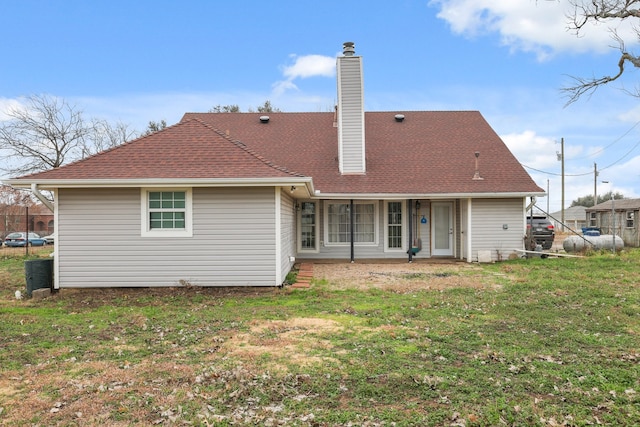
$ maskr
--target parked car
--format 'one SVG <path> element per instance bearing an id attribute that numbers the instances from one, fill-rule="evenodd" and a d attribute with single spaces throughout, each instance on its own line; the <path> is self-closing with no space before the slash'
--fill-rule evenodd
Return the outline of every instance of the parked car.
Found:
<path id="1" fill-rule="evenodd" d="M 43 246 L 47 244 L 45 239 L 39 236 L 38 234 L 30 232 L 27 239 L 27 234 L 23 232 L 15 232 L 7 235 L 5 239 L 4 244 L 9 247 L 24 247 L 25 245 L 32 246 Z"/>
<path id="2" fill-rule="evenodd" d="M 45 239 L 47 245 L 51 245 L 55 243 L 55 233 L 51 234 L 47 236 L 44 236 L 43 239 Z"/>
<path id="3" fill-rule="evenodd" d="M 536 246 L 539 245 L 544 249 L 551 249 L 555 236 L 555 229 L 553 224 L 544 216 L 535 216 L 531 217 L 527 217 L 527 226 L 526 245 L 531 250 L 535 250 Z"/>

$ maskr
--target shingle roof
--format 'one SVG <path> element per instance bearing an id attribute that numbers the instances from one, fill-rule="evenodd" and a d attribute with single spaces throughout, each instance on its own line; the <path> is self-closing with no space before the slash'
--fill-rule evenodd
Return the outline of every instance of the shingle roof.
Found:
<path id="1" fill-rule="evenodd" d="M 245 178 L 312 177 L 315 189 L 328 194 L 481 194 L 508 193 L 529 194 L 542 192 L 478 111 L 448 112 L 407 112 L 365 112 L 366 175 L 341 175 L 338 166 L 338 136 L 334 113 L 269 113 L 269 123 L 261 123 L 260 118 L 265 113 L 187 113 L 179 123 L 164 130 L 135 140 L 87 159 L 52 170 L 21 178 L 27 181 L 100 179 Z M 483 180 L 473 180 L 475 169 L 475 152 L 479 152 L 479 173 Z M 400 113 L 406 117 L 398 123 L 393 116 Z"/>
<path id="2" fill-rule="evenodd" d="M 197 118 L 220 130 L 229 130 L 231 137 L 241 141 L 272 160 L 313 178 L 315 188 L 324 193 L 369 193 L 425 194 L 472 193 L 539 193 L 543 191 L 531 178 L 478 111 L 451 111 L 445 112 L 399 111 L 395 112 L 366 112 L 365 120 L 366 175 L 340 175 L 338 164 L 337 128 L 334 124 L 335 113 L 269 113 L 269 123 L 260 123 L 260 113 L 186 113 L 182 120 Z M 475 169 L 475 152 L 479 152 L 479 172 L 483 180 L 473 180 Z M 401 123 L 393 118 L 397 113 L 405 116 Z"/>
<path id="3" fill-rule="evenodd" d="M 640 209 L 640 199 L 636 198 L 637 199 L 617 199 L 613 202 L 616 211 L 621 210 L 635 210 Z M 612 201 L 608 200 L 592 207 L 586 208 L 586 212 L 601 211 L 611 211 L 612 207 Z"/>
<path id="4" fill-rule="evenodd" d="M 181 122 L 162 131 L 145 136 L 83 160 L 44 172 L 24 177 L 24 179 L 38 178 L 47 180 L 70 179 L 148 179 L 159 178 L 163 179 L 214 178 L 269 178 L 301 176 L 260 156 L 251 149 L 219 132 L 197 119 L 190 119 Z"/>

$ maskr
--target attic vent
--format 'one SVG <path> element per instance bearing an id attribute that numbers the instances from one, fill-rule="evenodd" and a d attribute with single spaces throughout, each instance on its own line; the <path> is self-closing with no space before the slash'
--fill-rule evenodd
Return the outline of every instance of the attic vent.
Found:
<path id="1" fill-rule="evenodd" d="M 260 116 L 260 118 L 259 118 L 261 123 L 268 123 L 270 119 L 270 117 L 265 115 L 266 116 Z"/>
<path id="2" fill-rule="evenodd" d="M 343 54 L 346 56 L 354 56 L 355 52 L 355 46 L 354 42 L 347 42 L 343 43 Z"/>
<path id="3" fill-rule="evenodd" d="M 398 122 L 402 122 L 405 118 L 406 117 L 402 114 L 396 114 L 394 117 L 397 123 Z"/>
<path id="4" fill-rule="evenodd" d="M 480 153 L 481 152 L 477 151 L 474 153 L 475 157 L 475 171 L 474 175 L 472 179 L 475 180 L 483 180 L 485 179 L 480 176 L 479 167 L 479 159 Z"/>

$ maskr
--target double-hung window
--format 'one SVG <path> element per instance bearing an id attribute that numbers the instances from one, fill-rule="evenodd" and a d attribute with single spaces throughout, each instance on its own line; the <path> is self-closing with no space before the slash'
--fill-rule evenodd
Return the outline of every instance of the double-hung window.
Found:
<path id="1" fill-rule="evenodd" d="M 338 202 L 326 202 L 326 233 L 325 237 L 328 244 L 333 245 L 348 244 L 351 240 L 351 220 L 350 203 Z M 377 240 L 376 231 L 376 204 L 372 202 L 356 202 L 353 206 L 354 210 L 353 227 L 354 243 L 359 244 L 376 244 Z"/>
<path id="2" fill-rule="evenodd" d="M 191 189 L 143 189 L 141 199 L 143 216 L 142 221 L 142 235 L 149 237 L 192 237 L 191 198 Z"/>

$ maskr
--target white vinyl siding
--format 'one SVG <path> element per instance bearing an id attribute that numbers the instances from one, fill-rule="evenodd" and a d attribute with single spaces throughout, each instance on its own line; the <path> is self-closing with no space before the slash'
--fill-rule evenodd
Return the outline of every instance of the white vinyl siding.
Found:
<path id="1" fill-rule="evenodd" d="M 275 200 L 274 188 L 193 188 L 193 237 L 141 237 L 140 189 L 59 189 L 58 194 L 58 240 L 56 244 L 58 267 L 57 283 L 62 287 L 122 287 L 177 286 L 188 283 L 197 286 L 277 286 L 276 261 Z"/>
<path id="2" fill-rule="evenodd" d="M 524 233 L 525 225 L 524 221 L 523 198 L 510 198 L 508 199 L 472 199 L 471 204 L 471 236 L 472 260 L 467 261 L 477 261 L 478 250 L 490 250 L 492 260 L 497 261 L 499 252 L 503 258 L 516 249 L 524 249 Z"/>
<path id="3" fill-rule="evenodd" d="M 338 111 L 338 138 L 340 158 L 339 164 L 341 173 L 365 173 L 365 139 L 364 106 L 362 70 L 361 57 L 353 56 L 351 57 L 338 57 L 337 61 L 338 95 L 339 100 Z"/>
<path id="4" fill-rule="evenodd" d="M 280 258 L 281 277 L 277 279 L 280 284 L 284 282 L 295 261 L 296 247 L 296 223 L 294 199 L 289 195 L 287 191 L 281 191 L 280 228 L 281 253 Z"/>

